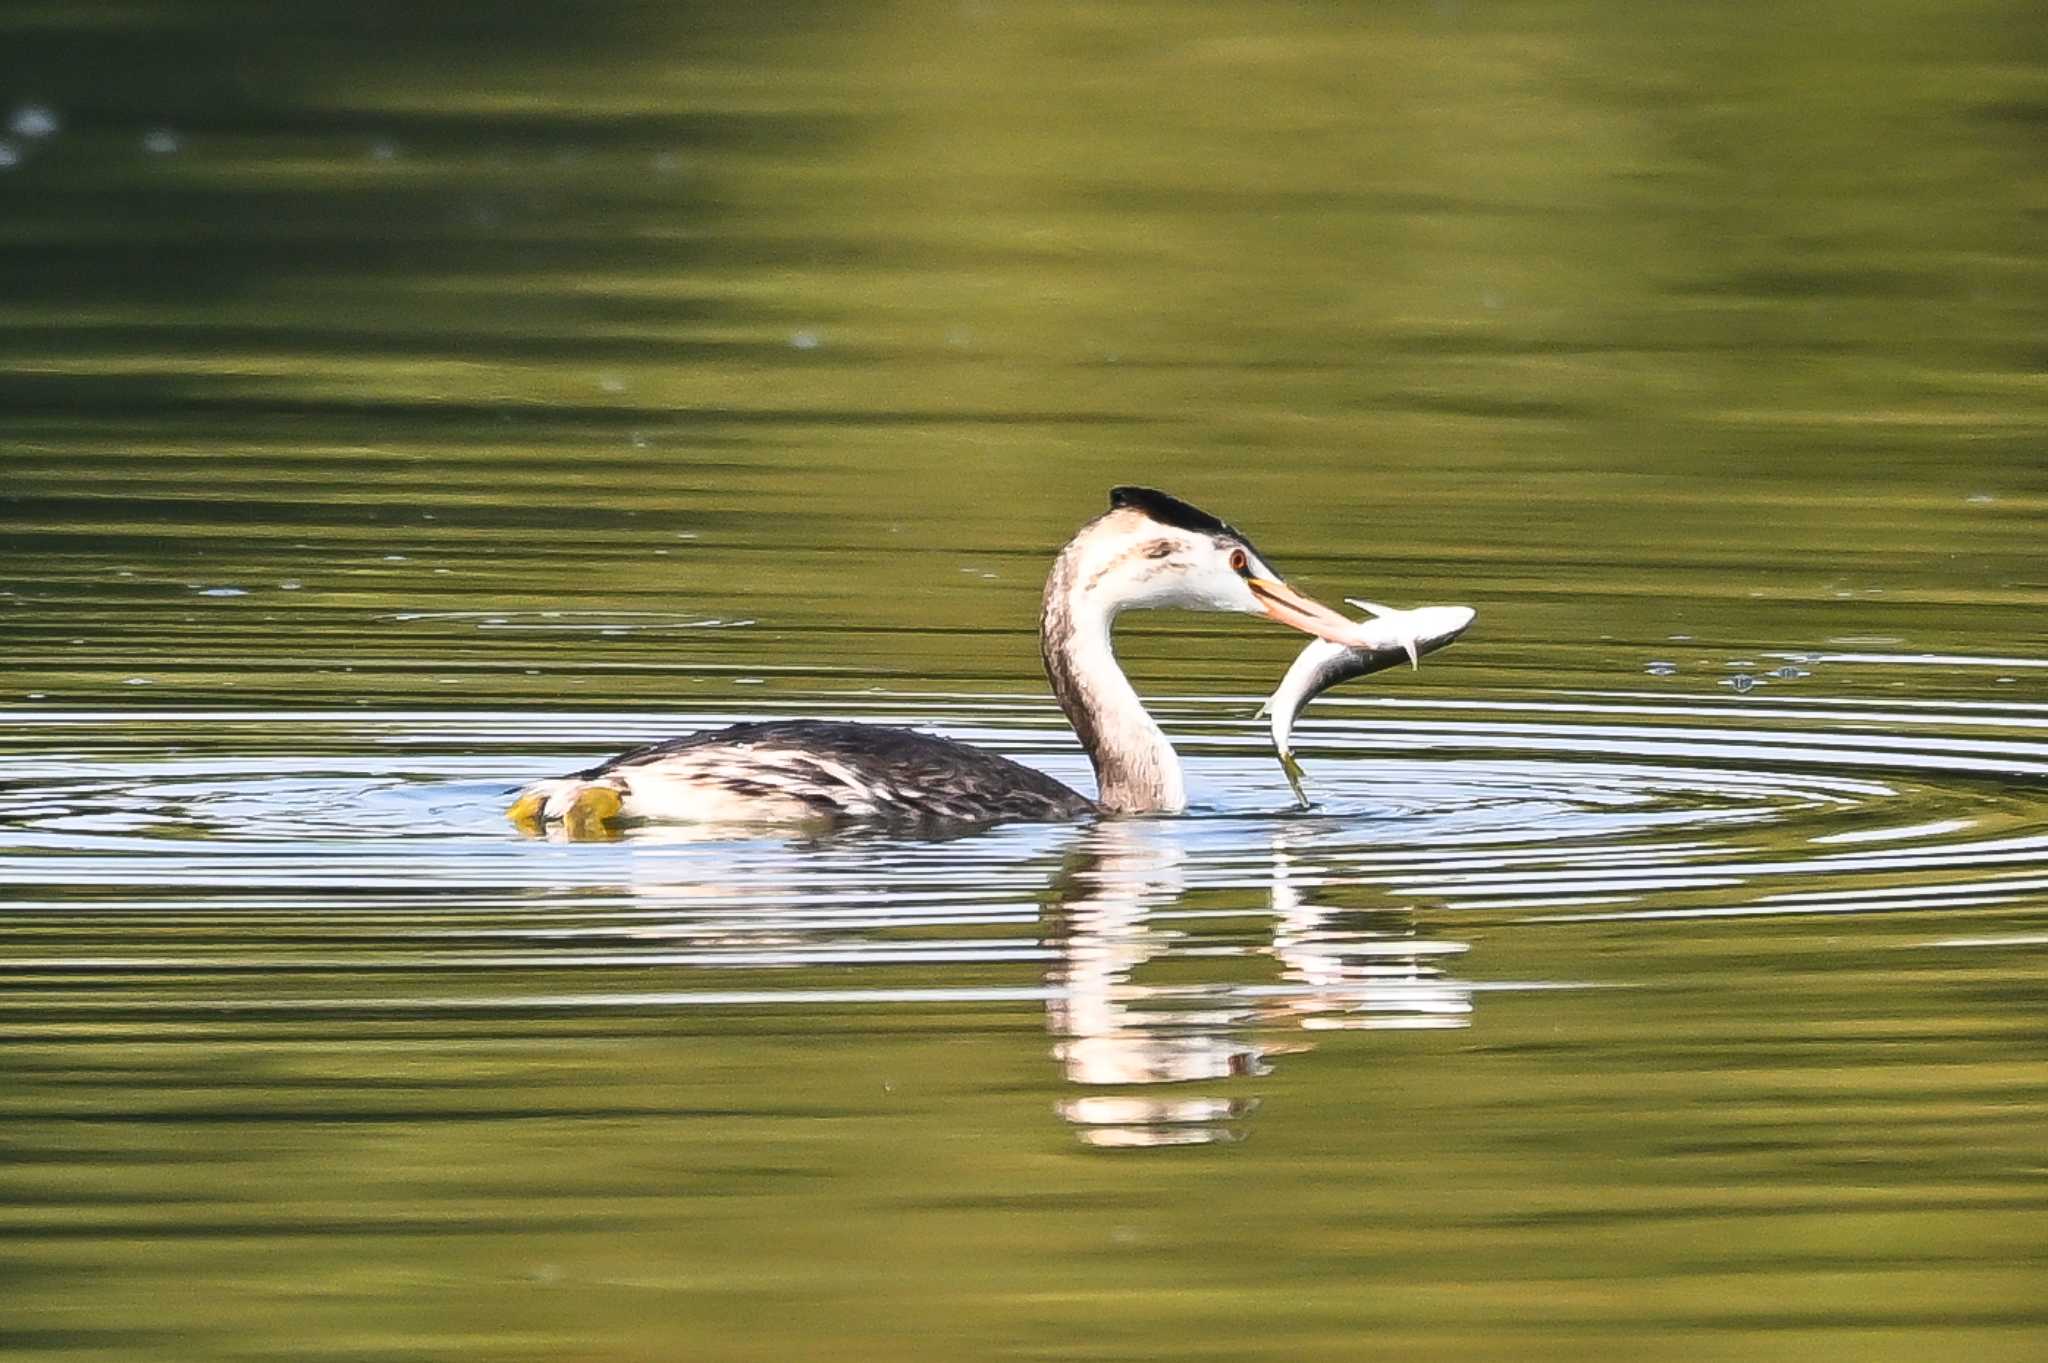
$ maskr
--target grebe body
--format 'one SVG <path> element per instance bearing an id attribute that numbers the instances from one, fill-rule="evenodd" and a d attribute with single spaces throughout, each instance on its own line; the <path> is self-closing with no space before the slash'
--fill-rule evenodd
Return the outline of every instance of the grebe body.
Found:
<path id="1" fill-rule="evenodd" d="M 1003 820 L 1068 820 L 1094 813 L 1179 813 L 1187 802 L 1180 762 L 1114 658 L 1111 628 L 1123 610 L 1171 607 L 1258 615 L 1338 643 L 1356 635 L 1353 621 L 1289 588 L 1232 525 L 1153 488 L 1121 487 L 1112 490 L 1109 510 L 1083 526 L 1057 555 L 1046 583 L 1041 612 L 1041 653 L 1052 689 L 1094 766 L 1099 792 L 1093 800 L 1026 766 L 955 741 L 904 729 L 831 721 L 782 720 L 733 726 L 637 749 L 571 776 L 533 783 L 517 795 L 509 814 L 530 832 L 558 825 L 572 837 L 601 836 L 617 822 L 637 820 L 761 824 L 804 824 L 851 819 L 969 823 Z"/>

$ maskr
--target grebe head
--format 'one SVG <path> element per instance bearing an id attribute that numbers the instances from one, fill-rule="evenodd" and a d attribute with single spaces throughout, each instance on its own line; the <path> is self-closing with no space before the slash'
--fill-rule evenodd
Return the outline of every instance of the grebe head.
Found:
<path id="1" fill-rule="evenodd" d="M 1126 609 L 1170 607 L 1261 615 L 1321 638 L 1348 639 L 1355 622 L 1290 588 L 1240 531 L 1218 518 L 1168 494 L 1145 487 L 1121 486 L 1111 491 L 1111 509 L 1077 537 L 1076 547 L 1086 547 L 1075 585 L 1110 618 Z"/>

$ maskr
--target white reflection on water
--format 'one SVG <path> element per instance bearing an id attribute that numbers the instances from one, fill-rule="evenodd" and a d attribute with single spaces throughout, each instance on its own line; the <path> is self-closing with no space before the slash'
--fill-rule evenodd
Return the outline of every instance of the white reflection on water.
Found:
<path id="1" fill-rule="evenodd" d="M 1406 910 L 1377 915 L 1370 924 L 1319 902 L 1312 888 L 1304 888 L 1297 878 L 1297 857 L 1290 846 L 1301 839 L 1284 827 L 1273 833 L 1273 880 L 1274 950 L 1288 978 L 1306 987 L 1306 992 L 1278 1003 L 1307 1030 L 1440 1028 L 1469 1026 L 1473 988 L 1444 974 L 1442 963 L 1469 950 L 1465 942 L 1423 937 Z"/>
<path id="2" fill-rule="evenodd" d="M 1060 873 L 1051 907 L 1049 939 L 1060 955 L 1048 978 L 1047 1025 L 1059 1039 L 1052 1050 L 1068 1082 L 1084 1086 L 1147 1085 L 1217 1079 L 1267 1072 L 1259 1046 L 1246 1027 L 1253 1014 L 1243 1001 L 1225 995 L 1139 985 L 1131 978 L 1139 968 L 1168 952 L 1177 934 L 1152 918 L 1154 910 L 1173 906 L 1183 891 L 1186 849 L 1154 824 L 1110 820 L 1087 829 Z M 1088 1143 L 1108 1147 L 1211 1142 L 1234 1137 L 1231 1121 L 1249 1111 L 1242 1101 L 1199 1095 L 1165 1097 L 1131 1096 L 1066 1099 L 1058 1109 Z"/>
<path id="3" fill-rule="evenodd" d="M 1048 933 L 1061 958 L 1048 975 L 1047 1024 L 1059 1039 L 1052 1051 L 1069 1083 L 1130 1087 L 1222 1081 L 1269 1074 L 1274 1056 L 1307 1048 L 1283 1029 L 1456 1027 L 1470 1022 L 1471 989 L 1443 975 L 1437 961 L 1465 950 L 1463 943 L 1421 939 L 1404 911 L 1393 911 L 1399 927 L 1363 927 L 1323 904 L 1297 878 L 1292 843 L 1310 841 L 1281 823 L 1266 832 L 1272 856 L 1265 908 L 1286 984 L 1245 987 L 1242 982 L 1144 984 L 1133 977 L 1149 963 L 1175 957 L 1182 966 L 1198 953 L 1179 946 L 1174 913 L 1186 891 L 1188 850 L 1169 823 L 1110 820 L 1087 829 L 1060 873 Z M 1255 1104 L 1250 1098 L 1177 1093 L 1067 1099 L 1058 1108 L 1087 1144 L 1121 1148 L 1234 1140 Z M 1210 948 L 1206 956 L 1228 957 L 1228 949 Z"/>

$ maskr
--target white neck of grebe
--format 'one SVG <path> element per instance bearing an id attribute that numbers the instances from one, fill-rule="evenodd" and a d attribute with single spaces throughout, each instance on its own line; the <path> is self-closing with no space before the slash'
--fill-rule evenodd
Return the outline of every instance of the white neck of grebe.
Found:
<path id="1" fill-rule="evenodd" d="M 1186 807 L 1185 784 L 1177 755 L 1116 661 L 1110 631 L 1120 606 L 1098 599 L 1088 588 L 1093 568 L 1083 539 L 1078 537 L 1062 551 L 1046 583 L 1041 624 L 1041 652 L 1054 693 L 1093 764 L 1098 784 L 1098 804 L 1113 813 L 1179 813 Z"/>

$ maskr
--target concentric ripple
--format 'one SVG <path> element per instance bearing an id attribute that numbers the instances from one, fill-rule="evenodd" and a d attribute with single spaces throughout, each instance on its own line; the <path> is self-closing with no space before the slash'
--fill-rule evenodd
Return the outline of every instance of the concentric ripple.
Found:
<path id="1" fill-rule="evenodd" d="M 526 717 L 462 712 L 14 713 L 0 783 L 0 874 L 13 901 L 4 953 L 27 987 L 0 999 L 14 1024 L 94 1017 L 497 1014 L 793 1007 L 811 1014 L 935 1005 L 1044 1013 L 1053 1059 L 1075 1095 L 1058 1106 L 1086 1143 L 1103 1146 L 1201 1143 L 1240 1136 L 1254 1104 L 1231 1088 L 1328 1031 L 1469 1027 L 1484 993 L 1626 984 L 1627 980 L 1525 977 L 1499 936 L 1588 923 L 1970 911 L 2039 906 L 2048 890 L 2048 721 L 2037 706 L 1680 703 L 1636 693 L 1518 703 L 1345 701 L 1323 704 L 1297 734 L 1316 807 L 1296 811 L 1245 701 L 1177 703 L 1197 806 L 1188 818 L 992 828 L 941 840 L 854 831 L 816 841 L 648 826 L 611 845 L 555 845 L 520 838 L 502 819 L 507 789 L 629 742 L 738 718 L 737 714 Z M 845 716 L 923 724 L 1002 749 L 1085 785 L 1085 765 L 1042 707 L 971 695 L 934 703 L 863 696 Z"/>
<path id="2" fill-rule="evenodd" d="M 1637 914 L 1730 913 L 1826 904 L 1834 912 L 1928 896 L 1950 899 L 2025 892 L 2048 859 L 2048 707 L 1710 706 L 1621 694 L 1536 704 L 1327 701 L 1297 733 L 1315 807 L 1296 811 L 1242 702 L 1179 702 L 1175 714 L 1196 803 L 1188 818 L 1143 822 L 1143 837 L 1175 848 L 1190 886 L 1270 889 L 1283 856 L 1312 863 L 1296 883 L 1382 888 L 1394 903 L 1432 909 L 1542 909 L 1593 904 Z M 502 820 L 503 794 L 520 782 L 643 739 L 732 721 L 738 714 L 529 717 L 458 712 L 117 714 L 42 711 L 11 714 L 0 759 L 0 872 L 17 891 L 96 885 L 157 886 L 167 899 L 343 883 L 550 895 L 609 885 L 635 900 L 660 895 L 666 869 L 685 870 L 703 902 L 702 864 L 748 883 L 751 911 L 786 888 L 777 916 L 803 921 L 831 897 L 896 905 L 930 882 L 955 899 L 980 897 L 990 863 L 1016 868 L 1019 890 L 1034 884 L 1029 860 L 1085 844 L 1083 828 L 1006 828 L 941 841 L 896 841 L 857 831 L 818 844 L 650 825 L 611 848 L 555 849 L 516 838 Z M 1087 768 L 1041 708 L 995 697 L 913 707 L 868 699 L 801 707 L 875 721 L 918 724 L 1003 750 L 1085 788 Z M 876 875 L 867 849 L 886 844 L 901 861 Z"/>

